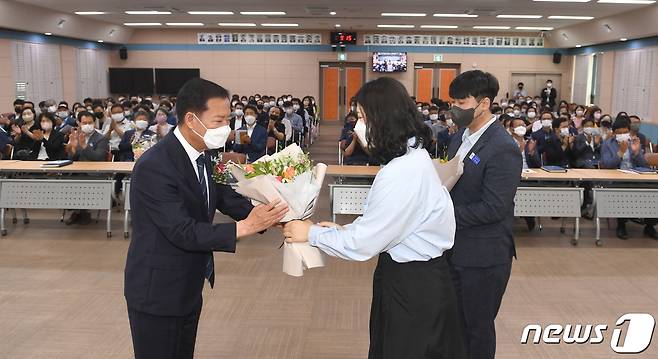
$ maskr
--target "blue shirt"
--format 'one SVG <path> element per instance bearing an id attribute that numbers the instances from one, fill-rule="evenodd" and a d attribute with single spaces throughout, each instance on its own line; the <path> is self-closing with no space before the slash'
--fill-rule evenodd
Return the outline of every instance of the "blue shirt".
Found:
<path id="1" fill-rule="evenodd" d="M 304 128 L 304 123 L 302 118 L 298 114 L 294 113 L 290 115 L 287 114 L 283 117 L 288 119 L 291 123 L 293 130 L 301 132 Z"/>
<path id="2" fill-rule="evenodd" d="M 409 147 L 405 155 L 395 158 L 380 170 L 375 179 L 365 202 L 363 215 L 342 229 L 312 226 L 309 235 L 309 243 L 319 248 L 330 255 L 350 260 L 365 261 L 383 252 L 388 252 L 396 262 L 425 261 L 438 257 L 453 246 L 456 227 L 453 205 L 448 191 L 442 184 L 430 157 L 425 149 Z"/>

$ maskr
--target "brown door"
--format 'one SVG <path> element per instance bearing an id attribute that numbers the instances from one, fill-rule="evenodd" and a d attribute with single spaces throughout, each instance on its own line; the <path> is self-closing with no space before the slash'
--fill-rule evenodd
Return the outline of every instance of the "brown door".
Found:
<path id="1" fill-rule="evenodd" d="M 433 95 L 433 86 L 434 68 L 415 68 L 416 83 L 415 90 L 416 101 L 429 103 Z"/>
<path id="2" fill-rule="evenodd" d="M 334 121 L 342 120 L 346 113 L 349 111 L 350 99 L 354 97 L 365 81 L 365 63 L 320 63 L 321 72 L 320 93 L 321 102 L 320 104 L 323 120 Z"/>
<path id="3" fill-rule="evenodd" d="M 452 100 L 449 96 L 449 87 L 451 82 L 460 72 L 460 64 L 430 63 L 432 64 L 415 64 L 415 96 L 417 101 L 430 103 L 431 99 L 435 97 L 448 102 Z"/>

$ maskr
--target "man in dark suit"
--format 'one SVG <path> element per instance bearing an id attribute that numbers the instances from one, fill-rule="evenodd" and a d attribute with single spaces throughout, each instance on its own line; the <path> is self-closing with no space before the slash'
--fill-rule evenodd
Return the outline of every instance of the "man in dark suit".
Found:
<path id="1" fill-rule="evenodd" d="M 135 354 L 135 358 L 193 358 L 197 327 L 202 305 L 202 290 L 206 278 L 212 289 L 214 282 L 214 268 L 213 251 L 235 252 L 236 240 L 262 231 L 279 222 L 287 211 L 287 206 L 275 202 L 253 208 L 249 201 L 234 192 L 230 186 L 215 184 L 212 179 L 212 165 L 204 151 L 223 146 L 229 132 L 229 94 L 225 89 L 214 83 L 198 78 L 187 82 L 178 93 L 177 114 L 179 119 L 177 128 L 141 156 L 133 171 L 130 194 L 132 211 L 133 237 L 128 252 L 125 271 L 125 294 Z M 222 224 L 211 224 L 216 210 L 228 215 L 238 222 Z"/>
<path id="2" fill-rule="evenodd" d="M 490 111 L 491 105 L 499 90 L 498 81 L 493 75 L 476 70 L 463 73 L 454 79 L 449 88 L 449 95 L 456 100 L 451 111 L 453 121 L 461 128 L 453 138 L 448 150 L 449 159 L 459 155 L 464 161 L 464 173 L 451 191 L 457 227 L 454 245 L 448 256 L 451 267 L 464 327 L 464 334 L 471 359 L 489 359 L 495 356 L 496 341 L 494 321 L 498 312 L 510 276 L 512 257 L 516 254 L 512 231 L 514 219 L 514 197 L 521 178 L 522 158 L 518 145 Z"/>
<path id="3" fill-rule="evenodd" d="M 543 107 L 547 106 L 550 107 L 551 111 L 555 108 L 557 93 L 556 89 L 553 86 L 552 80 L 548 79 L 546 83 L 546 87 L 541 91 L 541 106 Z"/>
<path id="4" fill-rule="evenodd" d="M 257 110 L 253 105 L 247 105 L 244 110 L 244 123 L 237 133 L 240 134 L 240 144 L 233 144 L 233 152 L 243 153 L 247 155 L 247 160 L 251 163 L 257 160 L 261 157 L 265 155 L 267 143 L 267 129 L 257 124 L 257 120 L 256 116 Z"/>

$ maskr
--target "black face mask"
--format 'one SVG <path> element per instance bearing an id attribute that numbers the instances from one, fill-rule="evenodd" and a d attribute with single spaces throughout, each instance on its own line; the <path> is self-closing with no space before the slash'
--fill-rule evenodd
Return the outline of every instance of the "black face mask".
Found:
<path id="1" fill-rule="evenodd" d="M 95 112 L 94 114 L 97 119 L 102 119 L 103 117 L 103 112 Z"/>
<path id="2" fill-rule="evenodd" d="M 17 114 L 22 112 L 22 108 L 20 107 L 15 107 L 15 113 L 17 113 Z"/>
<path id="3" fill-rule="evenodd" d="M 269 118 L 274 121 L 275 121 L 275 122 L 280 120 L 280 116 L 276 115 L 270 115 Z"/>
<path id="4" fill-rule="evenodd" d="M 452 106 L 450 110 L 452 116 L 451 117 L 454 123 L 459 127 L 466 127 L 470 125 L 473 121 L 475 117 L 475 109 L 481 104 L 481 100 L 476 107 L 468 109 L 462 109 L 456 106 Z"/>

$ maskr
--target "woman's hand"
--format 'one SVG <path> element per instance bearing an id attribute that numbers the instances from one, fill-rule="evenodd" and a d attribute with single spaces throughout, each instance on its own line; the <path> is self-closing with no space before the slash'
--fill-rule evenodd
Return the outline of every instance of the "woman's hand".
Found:
<path id="1" fill-rule="evenodd" d="M 283 234 L 286 239 L 286 242 L 291 243 L 302 243 L 308 241 L 308 236 L 312 222 L 309 220 L 302 221 L 297 220 L 286 223 L 283 228 Z"/>

